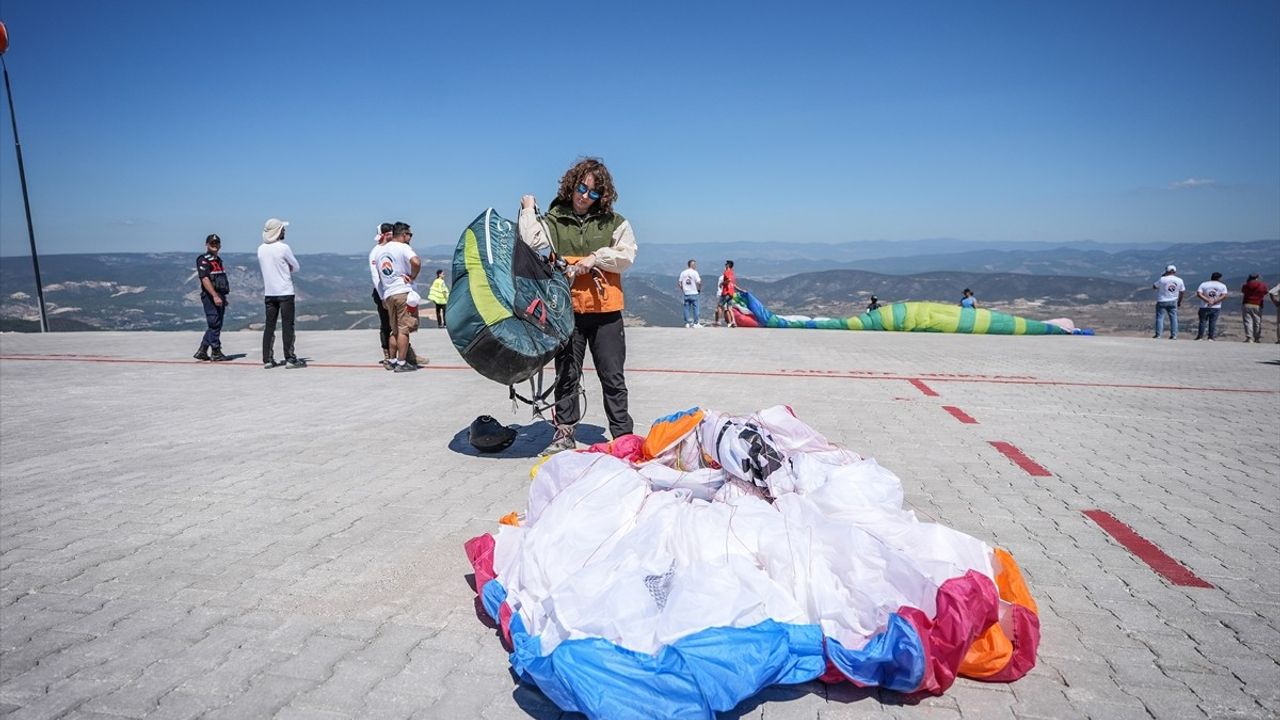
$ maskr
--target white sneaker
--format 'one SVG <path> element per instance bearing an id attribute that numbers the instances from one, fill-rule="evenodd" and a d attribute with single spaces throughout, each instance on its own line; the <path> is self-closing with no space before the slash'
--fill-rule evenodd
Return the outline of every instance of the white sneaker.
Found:
<path id="1" fill-rule="evenodd" d="M 696 323 L 692 326 L 695 328 L 701 328 L 705 327 L 703 325 L 699 323 Z"/>
<path id="2" fill-rule="evenodd" d="M 691 328 L 692 326 L 692 324 L 686 322 L 684 326 L 686 328 Z"/>

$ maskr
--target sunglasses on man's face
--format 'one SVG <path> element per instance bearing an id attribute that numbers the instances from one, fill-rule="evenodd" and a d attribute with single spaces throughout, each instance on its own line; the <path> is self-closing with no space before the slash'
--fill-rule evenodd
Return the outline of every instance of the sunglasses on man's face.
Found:
<path id="1" fill-rule="evenodd" d="M 602 197 L 600 193 L 587 187 L 584 183 L 579 183 L 576 189 L 577 193 L 580 194 L 587 195 L 592 200 L 598 200 Z"/>

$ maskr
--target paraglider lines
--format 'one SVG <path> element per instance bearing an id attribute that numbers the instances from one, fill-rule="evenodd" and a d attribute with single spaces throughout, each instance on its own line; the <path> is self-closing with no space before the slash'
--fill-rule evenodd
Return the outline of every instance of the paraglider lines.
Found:
<path id="1" fill-rule="evenodd" d="M 1095 509 L 1081 511 L 1122 545 L 1155 571 L 1175 585 L 1187 587 L 1214 588 L 1212 584 L 1204 580 L 1125 524 L 1106 511 Z"/>

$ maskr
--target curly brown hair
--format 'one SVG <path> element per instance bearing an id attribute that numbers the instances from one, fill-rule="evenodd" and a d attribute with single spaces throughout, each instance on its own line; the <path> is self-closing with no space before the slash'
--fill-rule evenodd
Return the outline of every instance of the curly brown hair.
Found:
<path id="1" fill-rule="evenodd" d="M 612 213 L 613 203 L 619 198 L 608 169 L 600 158 L 592 157 L 583 157 L 567 170 L 560 180 L 557 198 L 559 202 L 571 206 L 574 192 L 578 184 L 589 174 L 595 178 L 595 191 L 600 193 L 600 198 L 594 203 L 598 212 L 606 214 Z"/>

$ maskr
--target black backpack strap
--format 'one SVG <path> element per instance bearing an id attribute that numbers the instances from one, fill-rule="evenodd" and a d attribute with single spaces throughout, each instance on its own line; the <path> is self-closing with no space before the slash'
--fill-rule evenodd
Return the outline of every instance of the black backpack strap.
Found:
<path id="1" fill-rule="evenodd" d="M 544 388 L 543 383 L 545 368 L 539 370 L 537 376 L 529 378 L 531 398 L 526 397 L 517 392 L 515 385 L 509 385 L 509 391 L 513 406 L 513 411 L 517 409 L 520 402 L 530 406 L 534 417 L 544 420 L 543 413 L 554 406 L 554 402 L 548 403 L 547 399 L 554 390 L 556 384 L 552 383 Z"/>

